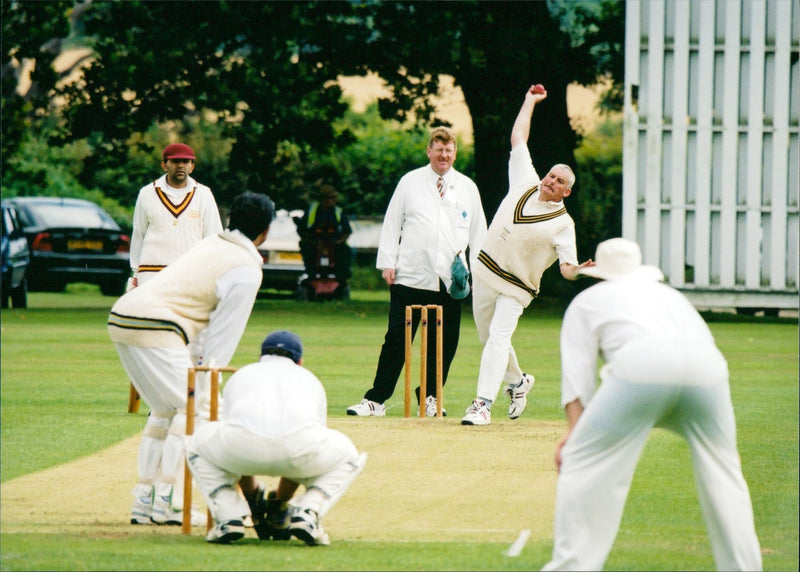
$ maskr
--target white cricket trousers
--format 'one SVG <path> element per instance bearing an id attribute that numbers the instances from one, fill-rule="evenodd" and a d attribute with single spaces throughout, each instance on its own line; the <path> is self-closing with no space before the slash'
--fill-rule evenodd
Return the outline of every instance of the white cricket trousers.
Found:
<path id="1" fill-rule="evenodd" d="M 140 444 L 138 459 L 139 485 L 135 492 L 145 496 L 151 485 L 158 486 L 157 494 L 166 494 L 171 487 L 178 486 L 172 495 L 174 507 L 182 505 L 182 463 L 185 455 L 184 442 L 186 414 L 187 371 L 192 366 L 189 349 L 185 347 L 165 348 L 132 346 L 120 343 L 115 343 L 122 364 L 130 380 L 150 410 Z M 210 383 L 208 374 L 198 374 L 196 381 L 196 426 L 208 419 L 210 404 Z"/>
<path id="2" fill-rule="evenodd" d="M 750 495 L 743 476 L 737 451 L 735 419 L 726 375 L 723 381 L 709 385 L 676 385 L 631 383 L 610 377 L 605 379 L 579 419 L 562 452 L 562 464 L 557 484 L 553 557 L 543 570 L 602 570 L 616 536 L 634 472 L 650 431 L 655 425 L 673 430 L 687 441 L 690 449 L 695 483 L 717 570 L 761 570 L 762 565 L 759 542 L 756 535 Z"/>
<path id="3" fill-rule="evenodd" d="M 187 443 L 187 459 L 194 478 L 216 522 L 239 519 L 250 514 L 249 506 L 235 487 L 242 475 L 264 475 L 284 477 L 304 485 L 307 492 L 292 504 L 322 513 L 324 501 L 341 493 L 342 487 L 348 487 L 352 481 L 352 469 L 349 465 L 358 459 L 358 451 L 350 439 L 339 431 L 322 426 L 304 429 L 287 435 L 268 437 L 256 434 L 244 428 L 221 421 L 208 423 L 197 430 Z"/>
<path id="4" fill-rule="evenodd" d="M 497 291 L 476 276 L 473 285 L 473 314 L 480 341 L 483 347 L 477 386 L 477 397 L 494 402 L 502 383 L 516 384 L 521 380 L 522 374 L 511 340 L 524 309 L 518 301 Z"/>

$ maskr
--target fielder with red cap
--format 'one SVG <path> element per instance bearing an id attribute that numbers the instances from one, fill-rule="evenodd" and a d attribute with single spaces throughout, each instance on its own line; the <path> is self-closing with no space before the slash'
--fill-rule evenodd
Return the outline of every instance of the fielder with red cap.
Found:
<path id="1" fill-rule="evenodd" d="M 191 147 L 182 143 L 169 144 L 163 151 L 161 167 L 165 174 L 155 181 L 140 189 L 134 210 L 131 243 L 130 261 L 133 273 L 132 287 L 142 284 L 203 238 L 219 233 L 223 230 L 217 205 L 210 188 L 199 183 L 190 176 L 195 167 L 195 153 Z"/>

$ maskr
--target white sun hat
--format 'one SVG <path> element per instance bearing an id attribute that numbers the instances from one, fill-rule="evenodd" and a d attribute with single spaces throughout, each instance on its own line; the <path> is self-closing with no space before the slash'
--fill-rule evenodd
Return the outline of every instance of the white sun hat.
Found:
<path id="1" fill-rule="evenodd" d="M 642 257 L 639 245 L 635 242 L 622 238 L 613 238 L 600 243 L 597 247 L 594 266 L 579 269 L 579 274 L 606 280 L 617 280 L 629 278 L 638 278 L 659 281 L 664 280 L 664 275 L 657 267 L 649 265 L 642 265 Z"/>

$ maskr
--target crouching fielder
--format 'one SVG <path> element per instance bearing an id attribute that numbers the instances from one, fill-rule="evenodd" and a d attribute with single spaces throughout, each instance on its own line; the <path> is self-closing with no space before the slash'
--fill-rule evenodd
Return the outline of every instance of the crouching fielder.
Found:
<path id="1" fill-rule="evenodd" d="M 569 424 L 569 434 L 559 445 L 555 457 L 560 470 L 557 485 L 553 557 L 544 570 L 602 570 L 616 536 L 634 472 L 651 428 L 657 426 L 672 430 L 684 438 L 689 445 L 700 504 L 718 570 L 761 570 L 762 563 L 750 497 L 737 453 L 735 419 L 730 394 L 727 365 L 704 321 L 683 295 L 661 282 L 663 275 L 658 268 L 642 265 L 638 244 L 618 237 L 599 244 L 594 265 L 579 272 L 605 280 L 576 295 L 565 314 L 561 332 L 562 398 Z M 600 387 L 595 391 L 598 354 L 604 356 Z"/>
<path id="2" fill-rule="evenodd" d="M 287 539 L 291 535 L 310 545 L 326 545 L 330 542 L 319 522 L 350 486 L 365 465 L 366 453 L 359 454 L 351 440 L 343 434 L 326 426 L 327 404 L 324 388 L 316 376 L 302 366 L 302 342 L 296 334 L 283 330 L 270 333 L 262 343 L 260 361 L 239 369 L 224 386 L 222 421 L 209 423 L 199 428 L 189 440 L 187 447 L 187 463 L 216 523 L 207 536 L 208 542 L 229 543 L 244 537 L 244 520 L 251 514 L 259 539 Z M 266 496 L 264 488 L 252 475 L 281 476 L 277 489 Z M 289 502 L 300 484 L 305 486 L 304 494 Z M 243 496 L 235 486 L 241 484 Z"/>

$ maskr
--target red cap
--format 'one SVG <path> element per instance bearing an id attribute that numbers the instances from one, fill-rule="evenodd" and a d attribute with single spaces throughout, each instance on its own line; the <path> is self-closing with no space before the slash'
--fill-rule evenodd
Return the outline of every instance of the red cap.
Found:
<path id="1" fill-rule="evenodd" d="M 163 151 L 162 156 L 163 160 L 172 159 L 189 159 L 194 160 L 195 156 L 194 151 L 188 145 L 180 143 L 169 144 Z"/>

